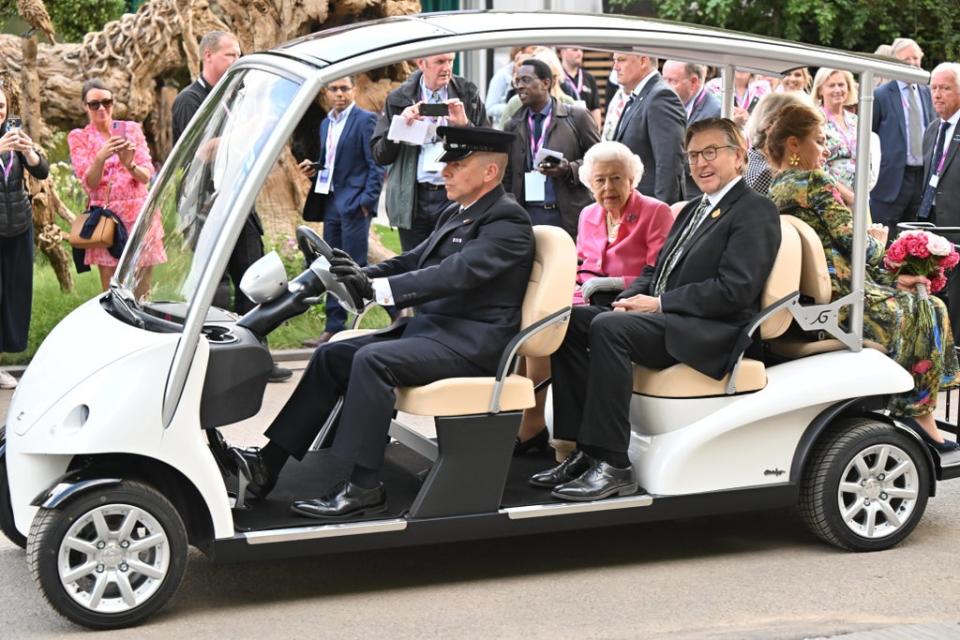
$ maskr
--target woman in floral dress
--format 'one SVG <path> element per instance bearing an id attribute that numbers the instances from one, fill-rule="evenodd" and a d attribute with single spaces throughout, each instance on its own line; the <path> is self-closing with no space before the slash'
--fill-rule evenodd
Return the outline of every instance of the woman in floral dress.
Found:
<path id="1" fill-rule="evenodd" d="M 871 225 L 868 231 L 863 337 L 885 346 L 889 356 L 914 376 L 914 388 L 910 391 L 892 396 L 889 407 L 891 412 L 918 430 L 937 448 L 943 451 L 958 448 L 956 443 L 944 441 L 936 427 L 934 416 L 938 391 L 958 385 L 958 365 L 946 308 L 940 299 L 931 297 L 934 311 L 933 335 L 920 335 L 915 325 L 919 300 L 916 284 L 930 285 L 929 280 L 922 276 L 901 275 L 895 278 L 881 267 L 887 233 L 883 225 Z M 786 107 L 768 130 L 766 148 L 770 163 L 776 173 L 768 195 L 783 213 L 798 217 L 813 228 L 823 244 L 831 280 L 833 301 L 850 293 L 853 226 L 852 213 L 842 201 L 834 179 L 820 168 L 826 155 L 822 113 L 812 107 L 796 105 Z"/>
<path id="2" fill-rule="evenodd" d="M 74 129 L 67 135 L 73 169 L 88 196 L 90 205 L 100 205 L 115 212 L 128 232 L 132 231 L 147 195 L 147 184 L 153 174 L 152 162 L 140 123 L 113 121 L 113 95 L 99 80 L 93 79 L 83 83 L 82 98 L 89 120 L 88 125 L 81 129 Z M 163 245 L 163 233 L 159 217 L 155 217 L 138 261 L 136 294 L 138 298 L 149 291 L 153 266 L 167 261 Z M 119 261 L 105 248 L 86 249 L 84 264 L 98 266 L 103 291 L 107 289 Z"/>

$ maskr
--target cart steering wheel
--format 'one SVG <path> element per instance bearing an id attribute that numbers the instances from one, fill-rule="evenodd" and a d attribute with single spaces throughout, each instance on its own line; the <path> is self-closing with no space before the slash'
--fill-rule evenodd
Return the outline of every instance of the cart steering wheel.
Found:
<path id="1" fill-rule="evenodd" d="M 314 230 L 309 227 L 301 225 L 296 228 L 296 237 L 299 248 L 305 258 L 308 265 L 312 264 L 318 258 L 323 257 L 329 262 L 332 257 L 332 249 Z"/>

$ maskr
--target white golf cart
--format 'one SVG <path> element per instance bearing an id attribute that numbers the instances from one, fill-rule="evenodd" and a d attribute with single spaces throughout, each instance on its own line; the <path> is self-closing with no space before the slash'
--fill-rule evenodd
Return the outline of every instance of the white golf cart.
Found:
<path id="1" fill-rule="evenodd" d="M 553 228 L 536 228 L 537 257 L 524 305 L 523 331 L 504 354 L 497 377 L 453 379 L 397 392 L 399 411 L 436 417 L 437 438 L 394 422 L 384 470 L 389 504 L 385 516 L 329 524 L 296 517 L 287 509 L 291 497 L 317 493 L 339 475 L 322 449 L 332 418 L 303 462 L 290 462 L 269 500 L 244 500 L 245 471 L 229 456 L 218 428 L 257 414 L 272 361 L 263 340 L 272 329 L 316 303 L 329 283 L 322 242 L 306 229 L 297 234 L 309 267 L 290 282 L 265 263 L 248 273 L 262 304 L 241 319 L 211 306 L 217 284 L 255 197 L 302 116 L 327 81 L 422 55 L 523 44 L 566 44 L 606 50 L 637 50 L 667 58 L 723 65 L 725 110 L 730 114 L 735 67 L 778 75 L 800 65 L 846 69 L 860 75 L 860 139 L 866 139 L 871 119 L 873 75 L 926 82 L 926 72 L 877 58 L 711 29 L 607 15 L 456 13 L 397 18 L 326 31 L 272 51 L 243 57 L 214 89 L 158 176 L 108 293 L 81 306 L 51 332 L 26 372 L 10 406 L 0 449 L 0 524 L 9 538 L 26 547 L 29 564 L 44 596 L 57 611 L 85 627 L 110 628 L 139 624 L 177 592 L 191 544 L 218 562 L 283 557 L 586 528 L 797 504 L 815 534 L 848 550 L 878 550 L 898 544 L 915 528 L 939 480 L 960 476 L 960 458 L 942 458 L 884 412 L 884 396 L 911 388 L 911 376 L 877 349 L 862 347 L 867 145 L 859 146 L 853 295 L 832 304 L 822 248 L 805 224 L 784 218 L 782 247 L 756 325 L 769 349 L 765 361 L 743 359 L 730 377 L 717 383 L 679 364 L 664 371 L 636 370 L 630 454 L 648 494 L 584 503 L 562 503 L 526 483 L 531 473 L 551 466 L 550 458 L 511 458 L 521 410 L 534 404 L 533 384 L 511 372 L 518 354 L 547 355 L 560 344 L 566 324 L 575 268 L 572 242 Z M 157 269 L 153 289 L 142 300 L 133 299 L 140 257 L 150 223 L 160 216 L 169 261 Z M 851 308 L 848 331 L 837 325 L 838 310 Z M 783 335 L 792 323 L 808 333 L 788 339 Z"/>

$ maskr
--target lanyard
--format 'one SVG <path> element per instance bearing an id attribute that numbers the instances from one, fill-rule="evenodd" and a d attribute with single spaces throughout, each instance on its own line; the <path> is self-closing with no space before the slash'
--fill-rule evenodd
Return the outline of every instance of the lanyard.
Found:
<path id="1" fill-rule="evenodd" d="M 697 108 L 702 104 L 706 97 L 706 93 L 705 89 L 701 89 L 701 90 L 697 97 L 692 101 L 687 109 L 687 113 L 688 119 L 693 112 Z"/>
<path id="2" fill-rule="evenodd" d="M 833 124 L 835 129 L 852 157 L 855 157 L 857 143 L 856 134 L 848 133 L 849 129 L 845 130 L 846 122 L 846 115 L 844 115 L 842 123 L 837 121 L 832 113 L 824 107 L 823 111 L 828 121 Z"/>
<path id="3" fill-rule="evenodd" d="M 743 109 L 747 109 L 750 103 L 750 87 L 749 86 L 745 89 L 742 101 L 738 96 L 734 96 L 738 106 Z"/>
<path id="4" fill-rule="evenodd" d="M 544 145 L 550 123 L 552 119 L 552 112 L 543 120 L 542 127 L 541 136 L 539 140 L 535 140 L 535 128 L 533 114 L 528 115 L 528 124 L 530 133 L 531 145 L 531 163 L 535 159 L 537 154 Z"/>
<path id="5" fill-rule="evenodd" d="M 8 160 L 6 163 L 3 161 L 3 157 L 4 156 L 0 155 L 0 168 L 2 168 L 4 180 L 6 182 L 12 170 L 13 164 L 13 151 L 9 152 Z"/>
<path id="6" fill-rule="evenodd" d="M 575 85 L 572 77 L 565 70 L 565 73 L 568 85 L 575 91 L 576 95 L 576 99 L 581 99 L 581 95 L 583 87 L 583 72 L 582 68 L 578 70 L 577 77 L 577 81 Z"/>
<path id="7" fill-rule="evenodd" d="M 324 168 L 328 169 L 333 166 L 336 150 L 339 138 L 345 125 L 345 113 L 340 113 L 337 121 L 331 120 L 326 139 L 326 156 Z M 338 128 L 341 121 L 343 121 L 343 126 Z"/>

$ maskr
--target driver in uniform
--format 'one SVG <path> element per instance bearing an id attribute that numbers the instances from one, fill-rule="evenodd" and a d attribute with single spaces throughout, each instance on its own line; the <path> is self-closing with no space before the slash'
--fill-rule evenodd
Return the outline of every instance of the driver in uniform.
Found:
<path id="1" fill-rule="evenodd" d="M 249 491 L 262 499 L 273 489 L 283 466 L 291 455 L 301 461 L 341 396 L 344 402 L 330 452 L 340 461 L 353 466 L 351 474 L 324 496 L 294 501 L 291 508 L 297 514 L 317 518 L 341 518 L 381 512 L 387 505 L 380 474 L 395 402 L 394 387 L 424 385 L 446 377 L 493 376 L 502 352 L 519 330 L 522 303 L 533 262 L 534 238 L 528 214 L 500 185 L 515 135 L 488 128 L 438 127 L 437 134 L 444 139 L 443 176 L 448 195 L 454 203 L 442 213 L 432 234 L 414 249 L 382 263 L 360 268 L 346 253 L 335 249 L 330 270 L 349 292 L 358 309 L 370 300 L 400 308 L 416 306 L 416 315 L 388 329 L 352 339 L 320 345 L 293 394 L 266 432 L 269 442 L 263 449 L 237 449 L 251 469 Z"/>

